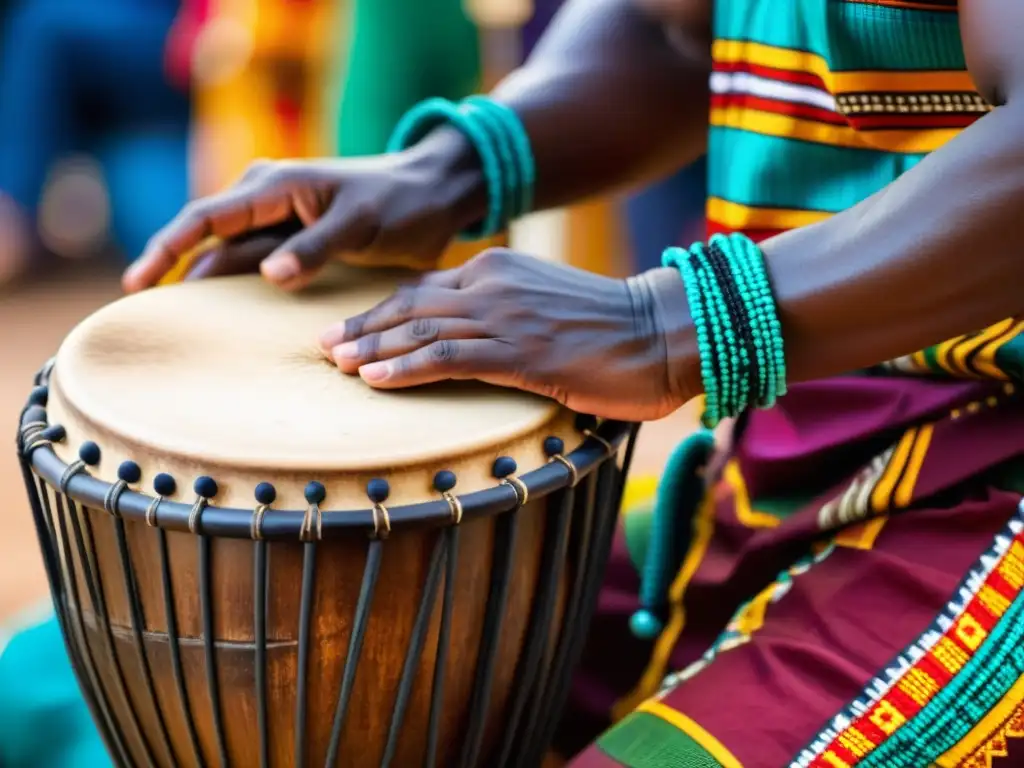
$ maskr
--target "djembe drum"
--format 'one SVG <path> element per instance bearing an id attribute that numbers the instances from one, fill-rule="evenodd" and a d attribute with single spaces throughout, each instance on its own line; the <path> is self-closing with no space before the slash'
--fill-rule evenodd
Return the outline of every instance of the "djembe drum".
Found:
<path id="1" fill-rule="evenodd" d="M 78 325 L 40 375 L 20 422 L 19 447 L 36 526 L 67 650 L 89 707 L 116 764 L 123 766 L 444 766 L 501 768 L 538 766 L 563 706 L 597 597 L 629 455 L 632 425 L 582 418 L 547 400 L 483 385 L 452 384 L 384 393 L 338 371 L 318 350 L 315 339 L 327 325 L 370 307 L 394 289 L 394 277 L 340 270 L 299 295 L 283 293 L 254 277 L 224 278 L 159 288 L 115 302 Z"/>

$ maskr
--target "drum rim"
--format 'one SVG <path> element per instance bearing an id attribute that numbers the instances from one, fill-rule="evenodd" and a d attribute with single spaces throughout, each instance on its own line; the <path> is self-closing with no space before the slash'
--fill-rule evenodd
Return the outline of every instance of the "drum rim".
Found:
<path id="1" fill-rule="evenodd" d="M 69 466 L 57 456 L 48 440 L 33 439 L 50 425 L 45 408 L 29 399 L 19 420 L 18 445 L 35 474 L 73 500 L 88 507 L 113 512 L 127 520 L 136 521 L 157 528 L 223 538 L 281 540 L 308 540 L 308 509 L 220 507 L 197 498 L 196 505 L 173 501 L 94 478 L 82 467 L 67 477 Z M 617 453 L 635 425 L 629 422 L 608 420 L 583 433 L 583 440 L 575 449 L 535 469 L 515 476 L 515 483 L 497 480 L 494 486 L 462 495 L 439 493 L 435 500 L 386 507 L 387 533 L 397 529 L 458 524 L 462 519 L 490 517 L 513 509 L 527 501 L 525 497 L 545 496 L 577 482 Z M 316 509 L 319 520 L 315 540 L 355 532 L 366 532 L 371 538 L 380 534 L 379 515 L 384 506 L 370 502 L 367 507 L 353 510 Z M 36 386 L 46 386 L 53 364 L 52 358 L 35 377 Z M 109 508 L 114 490 L 114 511 Z M 452 515 L 455 508 L 461 509 L 457 518 Z M 252 523 L 258 515 L 259 525 Z"/>

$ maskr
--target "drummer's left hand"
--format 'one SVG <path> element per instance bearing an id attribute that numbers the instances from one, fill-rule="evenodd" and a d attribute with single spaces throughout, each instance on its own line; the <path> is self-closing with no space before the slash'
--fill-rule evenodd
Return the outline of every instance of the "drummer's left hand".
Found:
<path id="1" fill-rule="evenodd" d="M 451 379 L 473 379 L 532 392 L 558 400 L 575 411 L 607 418 L 641 421 L 666 416 L 698 393 L 699 374 L 684 287 L 677 271 L 661 268 L 627 280 L 614 279 L 526 256 L 506 249 L 490 249 L 459 268 L 432 273 L 368 311 L 329 328 L 320 339 L 324 350 L 344 373 L 358 374 L 371 386 L 384 389 L 403 388 Z"/>

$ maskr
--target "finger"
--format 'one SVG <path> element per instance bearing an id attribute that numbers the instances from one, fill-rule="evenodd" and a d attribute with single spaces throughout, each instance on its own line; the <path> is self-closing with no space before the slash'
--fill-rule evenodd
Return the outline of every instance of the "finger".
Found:
<path id="1" fill-rule="evenodd" d="M 189 281 L 219 276 L 254 273 L 258 271 L 260 263 L 295 231 L 296 225 L 301 228 L 301 223 L 262 228 L 256 232 L 228 240 L 218 244 L 198 259 L 184 278 Z"/>
<path id="2" fill-rule="evenodd" d="M 278 285 L 290 289 L 300 288 L 309 283 L 332 256 L 347 251 L 357 251 L 369 248 L 377 237 L 379 230 L 379 217 L 363 203 L 355 204 L 339 195 L 320 218 L 290 238 L 271 254 L 261 266 L 261 271 L 265 278 Z"/>
<path id="3" fill-rule="evenodd" d="M 476 339 L 487 337 L 485 325 L 477 321 L 458 318 L 437 318 L 427 317 L 416 319 L 380 333 L 370 333 L 354 341 L 346 342 L 334 347 L 330 353 L 337 366 L 346 373 L 354 373 L 363 365 L 404 355 L 441 340 Z"/>
<path id="4" fill-rule="evenodd" d="M 252 229 L 282 222 L 292 218 L 293 214 L 291 199 L 286 190 L 257 186 L 242 185 L 220 194 L 189 203 L 176 218 L 151 238 L 143 253 L 125 273 L 122 281 L 125 291 L 134 292 L 154 285 L 183 257 L 210 237 L 230 238 Z"/>
<path id="5" fill-rule="evenodd" d="M 393 295 L 366 312 L 354 316 L 327 329 L 321 337 L 321 345 L 328 353 L 333 347 L 348 341 L 353 341 L 371 333 L 379 333 L 416 319 L 425 318 L 469 318 L 468 300 L 464 293 L 454 290 L 430 287 L 413 286 L 398 289 Z"/>
<path id="6" fill-rule="evenodd" d="M 417 386 L 447 380 L 477 379 L 501 385 L 512 385 L 511 350 L 506 343 L 492 339 L 475 339 L 471 340 L 440 340 L 407 354 L 388 360 L 371 363 L 360 368 L 359 375 L 372 387 L 382 389 L 393 389 Z"/>

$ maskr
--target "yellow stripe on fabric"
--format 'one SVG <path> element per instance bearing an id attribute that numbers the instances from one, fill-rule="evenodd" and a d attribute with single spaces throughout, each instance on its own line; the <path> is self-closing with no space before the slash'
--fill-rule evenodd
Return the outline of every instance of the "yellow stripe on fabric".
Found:
<path id="1" fill-rule="evenodd" d="M 620 506 L 620 516 L 624 518 L 642 505 L 650 503 L 656 498 L 659 479 L 655 474 L 628 479 L 625 486 Z"/>
<path id="2" fill-rule="evenodd" d="M 973 80 L 966 70 L 916 71 L 912 72 L 863 70 L 859 71 L 832 72 L 825 58 L 817 54 L 754 42 L 734 40 L 716 40 L 712 48 L 712 56 L 715 61 L 734 64 L 745 63 L 797 72 L 811 73 L 821 78 L 830 93 L 834 95 L 863 92 L 898 92 L 903 93 L 926 92 L 978 92 Z"/>
<path id="3" fill-rule="evenodd" d="M 917 428 L 911 428 L 901 437 L 883 474 L 876 485 L 871 497 L 871 509 L 877 512 L 886 512 L 890 507 L 890 502 L 893 491 L 907 462 L 918 431 Z"/>
<path id="4" fill-rule="evenodd" d="M 752 508 L 748 492 L 737 461 L 733 459 L 728 462 L 723 472 L 723 477 L 733 490 L 734 496 L 734 506 L 737 518 L 741 523 L 751 528 L 771 528 L 778 527 L 782 521 L 778 518 L 766 513 L 757 511 Z"/>
<path id="5" fill-rule="evenodd" d="M 832 72 L 830 76 L 829 89 L 835 94 L 870 92 L 930 93 L 951 93 L 962 92 L 977 93 L 977 88 L 967 70 L 940 70 L 938 71 L 864 71 Z"/>
<path id="6" fill-rule="evenodd" d="M 860 132 L 847 125 L 836 125 L 738 106 L 711 109 L 710 122 L 712 126 L 729 128 L 777 138 L 795 139 L 830 146 L 858 149 L 884 149 L 888 151 L 912 153 L 927 153 L 939 148 L 959 134 L 961 129 L 897 129 Z"/>
<path id="7" fill-rule="evenodd" d="M 992 340 L 997 339 L 1013 327 L 1013 319 L 1008 319 L 989 327 L 979 334 L 973 337 L 960 337 L 952 350 L 951 356 L 954 366 L 965 375 L 974 375 L 973 371 L 968 368 L 967 359 L 970 355 Z"/>
<path id="8" fill-rule="evenodd" d="M 747 63 L 784 70 L 813 73 L 827 83 L 830 76 L 829 65 L 823 57 L 809 52 L 795 50 L 748 41 L 726 40 L 715 40 L 712 49 L 712 58 L 716 61 L 727 63 Z"/>
<path id="9" fill-rule="evenodd" d="M 749 638 L 751 636 L 762 628 L 764 624 L 768 606 L 772 601 L 779 586 L 778 580 L 766 587 L 749 602 L 741 613 L 734 621 L 734 627 L 736 632 Z"/>
<path id="10" fill-rule="evenodd" d="M 973 755 L 995 732 L 999 730 L 1024 702 L 1024 677 L 1021 677 L 1010 689 L 1004 697 L 954 746 L 935 761 L 935 765 L 941 768 L 954 768 L 963 764 L 965 760 Z"/>
<path id="11" fill-rule="evenodd" d="M 714 527 L 715 506 L 713 493 L 708 493 L 698 509 L 693 525 L 693 539 L 683 563 L 669 590 L 670 619 L 656 642 L 647 668 L 634 689 L 619 700 L 612 708 L 612 721 L 620 720 L 636 708 L 639 703 L 654 694 L 667 674 L 668 660 L 685 625 L 685 611 L 683 607 L 683 598 L 686 588 L 696 572 L 710 544 Z"/>
<path id="12" fill-rule="evenodd" d="M 934 430 L 934 425 L 927 424 L 920 427 L 917 437 L 913 445 L 904 475 L 894 493 L 894 503 L 897 508 L 905 508 L 912 499 L 918 477 L 926 456 Z"/>
<path id="13" fill-rule="evenodd" d="M 1024 320 L 1017 320 L 1008 330 L 988 343 L 978 352 L 973 361 L 975 368 L 982 374 L 995 379 L 1004 381 L 1009 380 L 1008 375 L 996 366 L 995 356 L 999 348 L 1024 330 Z"/>
<path id="14" fill-rule="evenodd" d="M 771 229 L 787 230 L 810 225 L 827 219 L 834 215 L 830 212 L 776 208 L 763 208 L 747 206 L 711 196 L 708 200 L 706 209 L 708 218 L 730 230 Z"/>
<path id="15" fill-rule="evenodd" d="M 865 551 L 871 550 L 878 536 L 889 520 L 888 515 L 882 515 L 844 529 L 837 534 L 834 540 L 835 546 Z"/>
<path id="16" fill-rule="evenodd" d="M 645 712 L 655 716 L 667 722 L 690 737 L 720 763 L 725 768 L 744 768 L 739 760 L 717 739 L 696 722 L 682 713 L 656 700 L 648 700 L 637 707 L 637 711 Z"/>

